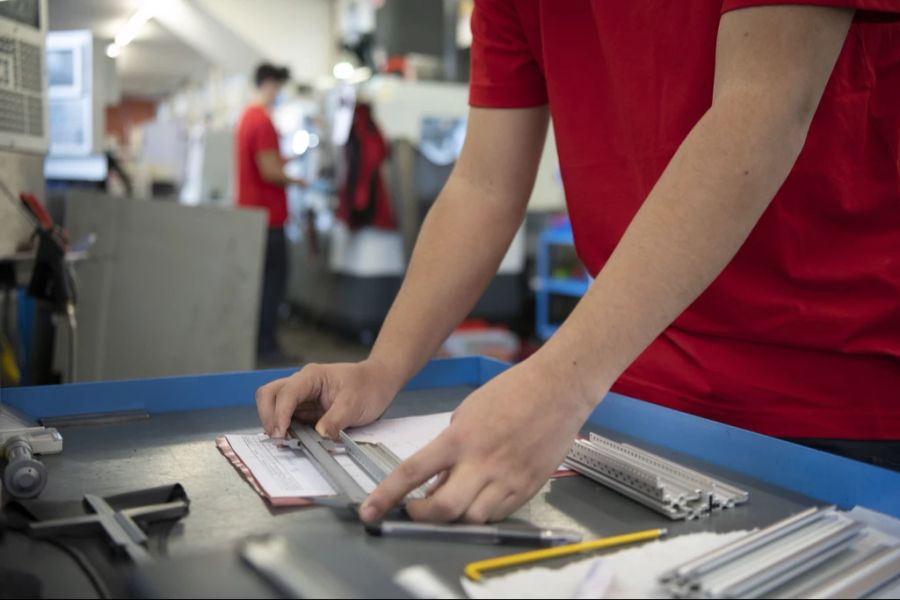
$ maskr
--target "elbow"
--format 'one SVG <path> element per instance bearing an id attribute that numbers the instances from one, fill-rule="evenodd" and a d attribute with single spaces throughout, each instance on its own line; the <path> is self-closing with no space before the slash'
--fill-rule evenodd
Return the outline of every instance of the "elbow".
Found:
<path id="1" fill-rule="evenodd" d="M 714 98 L 711 110 L 722 117 L 722 122 L 728 122 L 738 129 L 745 142 L 755 146 L 773 156 L 779 156 L 792 165 L 796 160 L 805 144 L 808 132 L 818 105 L 819 96 L 800 94 L 784 95 L 774 93 L 770 90 L 742 90 L 740 94 L 719 93 Z"/>

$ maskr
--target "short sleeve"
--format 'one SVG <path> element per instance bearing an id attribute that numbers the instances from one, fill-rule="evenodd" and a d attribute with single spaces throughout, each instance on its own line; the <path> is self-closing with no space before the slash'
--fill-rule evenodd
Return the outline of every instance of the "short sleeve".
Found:
<path id="1" fill-rule="evenodd" d="M 546 104 L 548 100 L 544 76 L 535 58 L 535 53 L 525 33 L 515 0 L 476 0 L 471 20 L 473 38 L 471 50 L 471 71 L 469 100 L 470 106 L 496 108 L 522 108 Z"/>
<path id="2" fill-rule="evenodd" d="M 252 151 L 254 155 L 267 150 L 280 150 L 278 135 L 270 119 L 264 117 L 260 117 L 254 122 L 250 137 Z"/>
<path id="3" fill-rule="evenodd" d="M 722 8 L 723 13 L 736 9 L 760 6 L 790 4 L 795 5 L 799 4 L 854 9 L 861 13 L 864 20 L 877 19 L 881 17 L 891 20 L 900 17 L 900 0 L 724 0 Z"/>

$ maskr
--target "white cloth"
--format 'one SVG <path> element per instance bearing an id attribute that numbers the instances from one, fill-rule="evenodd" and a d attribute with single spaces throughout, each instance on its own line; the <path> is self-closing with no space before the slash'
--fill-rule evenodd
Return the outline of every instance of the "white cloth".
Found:
<path id="1" fill-rule="evenodd" d="M 557 568 L 544 566 L 524 567 L 507 574 L 487 575 L 479 582 L 473 582 L 464 577 L 460 581 L 469 598 L 480 600 L 511 598 L 668 598 L 657 582 L 659 575 L 695 557 L 731 542 L 744 535 L 747 531 L 737 531 L 724 534 L 704 533 L 688 534 L 669 539 L 659 540 L 604 556 L 576 561 Z"/>

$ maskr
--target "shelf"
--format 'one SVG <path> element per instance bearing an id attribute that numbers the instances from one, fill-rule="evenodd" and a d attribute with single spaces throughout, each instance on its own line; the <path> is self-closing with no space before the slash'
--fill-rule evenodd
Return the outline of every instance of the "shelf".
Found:
<path id="1" fill-rule="evenodd" d="M 545 244 L 562 245 L 574 245 L 573 232 L 568 228 L 563 228 L 559 229 L 553 229 L 544 231 L 540 235 L 540 242 Z"/>
<path id="2" fill-rule="evenodd" d="M 537 333 L 538 337 L 544 341 L 548 339 L 556 332 L 560 325 L 550 324 L 545 324 L 537 326 Z"/>
<path id="3" fill-rule="evenodd" d="M 547 279 L 538 281 L 538 291 L 544 291 L 550 293 L 575 297 L 580 298 L 586 294 L 590 284 L 589 280 L 583 279 Z"/>

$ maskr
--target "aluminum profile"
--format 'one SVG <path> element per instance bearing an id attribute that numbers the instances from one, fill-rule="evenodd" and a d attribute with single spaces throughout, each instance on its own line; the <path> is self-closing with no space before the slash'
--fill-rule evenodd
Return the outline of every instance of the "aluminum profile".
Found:
<path id="1" fill-rule="evenodd" d="M 643 504 L 672 519 L 693 519 L 707 516 L 713 511 L 731 508 L 749 500 L 749 492 L 634 446 L 619 443 L 593 433 L 587 440 L 576 440 L 567 456 L 565 464 L 574 470 Z"/>
<path id="2" fill-rule="evenodd" d="M 663 574 L 658 581 L 668 593 L 677 598 L 855 598 L 880 597 L 900 584 L 900 541 L 891 538 L 831 507 L 809 509 L 692 560 Z"/>

